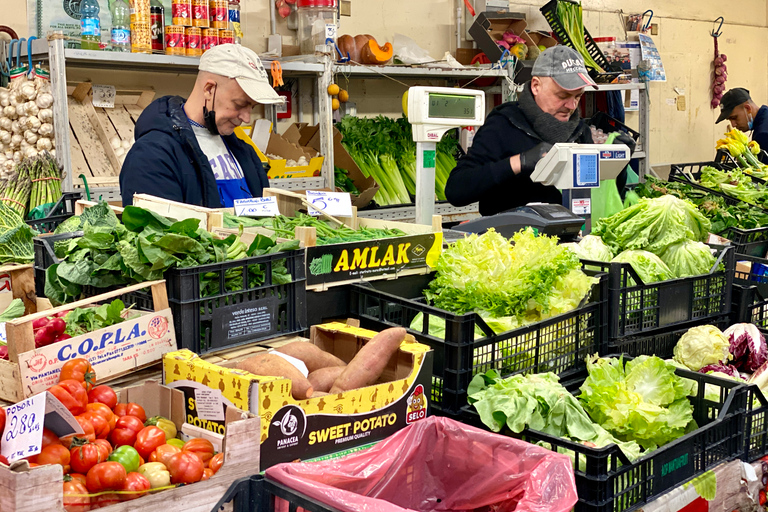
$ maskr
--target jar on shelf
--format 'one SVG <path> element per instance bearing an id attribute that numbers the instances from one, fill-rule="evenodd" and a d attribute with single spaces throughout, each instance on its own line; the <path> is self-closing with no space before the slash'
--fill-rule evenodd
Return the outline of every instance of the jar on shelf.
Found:
<path id="1" fill-rule="evenodd" d="M 301 54 L 313 54 L 316 46 L 325 44 L 326 38 L 336 41 L 338 28 L 337 5 L 337 0 L 298 0 L 297 5 L 298 29 L 298 37 Z"/>

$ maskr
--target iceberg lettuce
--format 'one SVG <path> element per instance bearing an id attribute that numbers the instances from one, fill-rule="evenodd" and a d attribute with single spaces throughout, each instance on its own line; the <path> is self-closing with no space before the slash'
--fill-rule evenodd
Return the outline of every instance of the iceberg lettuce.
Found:
<path id="1" fill-rule="evenodd" d="M 716 261 L 709 246 L 701 242 L 687 241 L 683 241 L 669 246 L 661 255 L 661 259 L 669 268 L 674 273 L 675 277 L 680 278 L 701 275 L 710 273 Z"/>

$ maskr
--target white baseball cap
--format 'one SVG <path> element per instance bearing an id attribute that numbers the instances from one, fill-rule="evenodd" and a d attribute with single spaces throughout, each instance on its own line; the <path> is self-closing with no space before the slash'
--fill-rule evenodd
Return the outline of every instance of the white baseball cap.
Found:
<path id="1" fill-rule="evenodd" d="M 223 44 L 206 51 L 201 58 L 197 69 L 230 78 L 234 78 L 246 94 L 254 101 L 264 104 L 278 104 L 284 102 L 284 98 L 276 93 L 270 84 L 265 70 L 258 56 L 250 49 L 238 44 Z"/>

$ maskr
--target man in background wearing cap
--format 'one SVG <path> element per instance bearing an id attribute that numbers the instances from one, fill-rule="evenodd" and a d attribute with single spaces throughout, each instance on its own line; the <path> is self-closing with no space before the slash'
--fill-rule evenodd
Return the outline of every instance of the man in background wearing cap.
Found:
<path id="1" fill-rule="evenodd" d="M 532 182 L 530 178 L 536 164 L 554 144 L 560 142 L 592 143 L 591 129 L 579 118 L 578 107 L 579 101 L 587 86 L 597 87 L 588 74 L 581 56 L 574 50 L 564 46 L 556 46 L 543 51 L 534 64 L 531 81 L 526 83 L 516 102 L 509 102 L 494 109 L 476 134 L 467 155 L 461 158 L 447 181 L 445 192 L 447 198 L 454 206 L 463 206 L 479 201 L 479 211 L 485 217 L 534 202 L 562 204 L 562 194 L 554 187 Z M 630 149 L 635 148 L 631 137 L 617 137 L 617 143 L 630 143 Z"/>
<path id="2" fill-rule="evenodd" d="M 724 94 L 721 101 L 721 112 L 715 124 L 728 120 L 731 126 L 745 132 L 752 131 L 752 139 L 758 143 L 761 149 L 768 149 L 768 109 L 765 105 L 760 107 L 751 99 L 749 91 L 743 88 L 733 88 Z M 768 159 L 762 153 L 758 156 L 761 162 L 768 163 Z"/>
<path id="3" fill-rule="evenodd" d="M 265 71 L 257 55 L 241 45 L 224 44 L 207 51 L 200 60 L 199 71 L 194 87 L 187 100 L 177 96 L 165 96 L 154 101 L 143 111 L 135 126 L 135 143 L 127 155 L 120 174 L 120 186 L 124 206 L 132 204 L 134 193 L 145 193 L 185 203 L 207 207 L 232 207 L 234 200 L 261 196 L 263 188 L 268 187 L 268 178 L 254 149 L 234 134 L 235 128 L 250 121 L 251 111 L 257 103 L 275 104 L 283 101 L 270 85 Z"/>

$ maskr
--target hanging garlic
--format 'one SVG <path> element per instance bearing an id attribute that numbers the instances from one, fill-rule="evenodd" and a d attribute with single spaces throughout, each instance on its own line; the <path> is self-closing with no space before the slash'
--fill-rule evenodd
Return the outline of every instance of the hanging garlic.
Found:
<path id="1" fill-rule="evenodd" d="M 13 134 L 11 140 L 11 147 L 15 149 L 20 147 L 21 141 L 23 140 L 23 136 L 19 134 Z"/>
<path id="2" fill-rule="evenodd" d="M 17 120 L 20 131 L 22 132 L 28 129 L 29 129 L 28 119 L 30 119 L 26 116 L 22 116 Z"/>
<path id="3" fill-rule="evenodd" d="M 52 149 L 48 151 L 50 153 L 51 157 L 55 159 L 56 155 L 56 151 L 55 148 Z"/>
<path id="4" fill-rule="evenodd" d="M 36 103 L 39 108 L 50 108 L 53 103 L 53 98 L 52 94 L 48 93 L 42 93 L 37 95 Z"/>
<path id="5" fill-rule="evenodd" d="M 11 158 L 6 159 L 3 165 L 4 170 L 8 171 L 12 171 L 15 166 L 15 162 L 13 156 L 11 156 Z"/>
<path id="6" fill-rule="evenodd" d="M 37 95 L 37 89 L 33 83 L 26 83 L 21 86 L 20 90 L 20 94 L 27 100 L 34 100 Z"/>
<path id="7" fill-rule="evenodd" d="M 11 126 L 11 132 L 15 134 L 19 134 L 24 132 L 21 129 L 18 120 L 13 120 Z"/>
<path id="8" fill-rule="evenodd" d="M 7 145 L 11 143 L 12 134 L 8 131 L 0 129 L 0 143 Z"/>
<path id="9" fill-rule="evenodd" d="M 44 123 L 39 127 L 38 132 L 39 136 L 52 138 L 54 134 L 54 129 L 52 124 L 48 123 Z"/>
<path id="10" fill-rule="evenodd" d="M 13 155 L 13 160 L 15 163 L 19 163 L 22 161 L 23 157 L 23 153 L 20 151 L 16 151 Z"/>
<path id="11" fill-rule="evenodd" d="M 15 119 L 18 117 L 16 113 L 16 108 L 13 106 L 7 106 L 3 108 L 3 113 L 5 117 L 11 119 Z"/>
<path id="12" fill-rule="evenodd" d="M 19 146 L 19 148 L 22 152 L 31 146 L 33 145 L 29 143 L 25 140 L 22 140 Z"/>
<path id="13" fill-rule="evenodd" d="M 26 115 L 37 115 L 39 111 L 39 108 L 37 104 L 33 101 L 29 101 L 24 104 L 25 114 Z"/>
<path id="14" fill-rule="evenodd" d="M 53 109 L 47 108 L 41 108 L 38 113 L 37 116 L 40 120 L 40 121 L 44 123 L 48 123 L 52 122 L 53 115 L 52 110 Z"/>
<path id="15" fill-rule="evenodd" d="M 46 150 L 50 151 L 53 147 L 53 143 L 52 145 L 51 139 L 45 137 L 41 137 L 37 139 L 36 146 L 39 151 Z"/>
<path id="16" fill-rule="evenodd" d="M 12 124 L 12 120 L 6 117 L 0 117 L 0 129 L 7 131 L 10 131 L 11 129 Z"/>
<path id="17" fill-rule="evenodd" d="M 24 103 L 21 103 L 17 104 L 15 109 L 16 113 L 16 117 L 20 117 L 26 115 L 27 113 L 26 108 Z"/>
<path id="18" fill-rule="evenodd" d="M 27 123 L 30 130 L 37 131 L 41 127 L 42 123 L 38 117 L 34 116 L 30 116 L 29 118 L 28 116 L 28 121 Z"/>
<path id="19" fill-rule="evenodd" d="M 36 144 L 36 143 L 38 139 L 38 134 L 35 132 L 31 130 L 26 130 L 24 133 L 24 140 L 30 144 Z"/>
<path id="20" fill-rule="evenodd" d="M 10 95 L 9 91 L 5 88 L 0 88 L 0 106 L 4 107 L 10 105 Z"/>
<path id="21" fill-rule="evenodd" d="M 24 149 L 23 154 L 25 158 L 30 159 L 34 158 L 38 155 L 38 151 L 35 147 L 31 146 L 25 150 Z"/>

